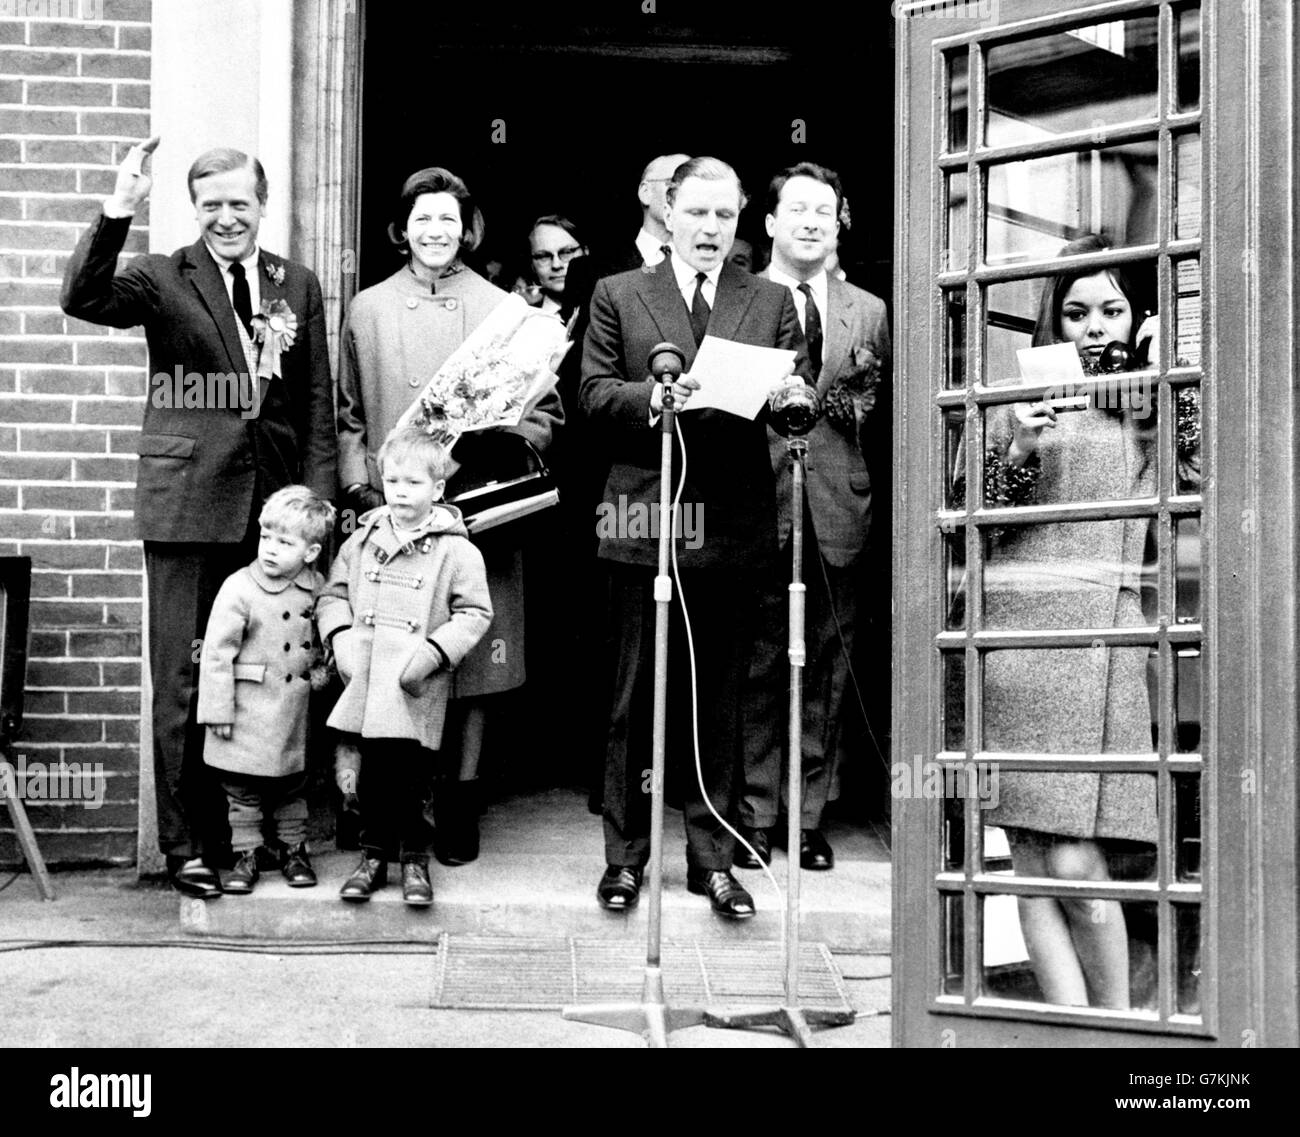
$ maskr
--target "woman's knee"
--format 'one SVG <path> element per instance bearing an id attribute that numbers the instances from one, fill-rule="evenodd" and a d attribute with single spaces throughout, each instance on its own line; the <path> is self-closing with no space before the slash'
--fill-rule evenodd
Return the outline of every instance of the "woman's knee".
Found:
<path id="1" fill-rule="evenodd" d="M 1063 840 L 1057 842 L 1048 850 L 1046 858 L 1049 875 L 1057 879 L 1070 880 L 1104 880 L 1109 878 L 1105 857 L 1099 845 L 1091 840 Z"/>

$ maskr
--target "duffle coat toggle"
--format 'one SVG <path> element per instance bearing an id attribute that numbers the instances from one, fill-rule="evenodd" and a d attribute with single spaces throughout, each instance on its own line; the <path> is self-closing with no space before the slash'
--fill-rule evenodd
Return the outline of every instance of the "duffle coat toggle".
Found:
<path id="1" fill-rule="evenodd" d="M 322 638 L 332 640 L 341 675 L 347 667 L 355 668 L 327 723 L 335 729 L 369 738 L 405 738 L 418 740 L 425 749 L 439 749 L 452 671 L 489 628 L 492 612 L 481 555 L 468 539 L 459 510 L 441 503 L 414 538 L 399 542 L 386 506 L 362 516 L 359 529 L 340 551 L 317 609 Z"/>

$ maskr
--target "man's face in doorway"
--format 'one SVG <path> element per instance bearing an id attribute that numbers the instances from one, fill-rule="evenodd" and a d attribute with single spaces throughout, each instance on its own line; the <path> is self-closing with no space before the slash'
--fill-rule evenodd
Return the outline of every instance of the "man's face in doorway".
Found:
<path id="1" fill-rule="evenodd" d="M 671 235 L 673 246 L 679 257 L 699 272 L 709 272 L 725 260 L 734 243 L 740 208 L 740 186 L 734 178 L 707 179 L 693 176 L 687 178 L 679 187 L 665 214 L 665 225 Z"/>
<path id="2" fill-rule="evenodd" d="M 838 234 L 837 199 L 833 187 L 808 176 L 793 176 L 782 186 L 775 212 L 766 216 L 766 231 L 773 240 L 774 255 L 787 265 L 805 269 L 820 268 L 835 248 Z"/>

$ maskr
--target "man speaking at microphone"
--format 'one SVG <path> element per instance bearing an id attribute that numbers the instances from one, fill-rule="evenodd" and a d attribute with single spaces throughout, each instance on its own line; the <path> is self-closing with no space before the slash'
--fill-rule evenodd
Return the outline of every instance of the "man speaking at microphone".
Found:
<path id="1" fill-rule="evenodd" d="M 703 540 L 675 544 L 694 643 L 700 756 L 705 788 L 715 810 L 733 824 L 743 767 L 741 708 L 762 570 L 773 571 L 777 552 L 774 477 L 768 453 L 765 413 L 753 421 L 715 410 L 690 411 L 690 398 L 701 386 L 689 369 L 705 335 L 756 346 L 796 350 L 795 372 L 809 376 L 803 335 L 789 290 L 726 264 L 745 199 L 735 170 L 717 158 L 701 157 L 680 164 L 667 187 L 665 219 L 672 251 L 665 261 L 601 280 L 594 293 L 583 353 L 580 403 L 613 460 L 600 513 L 623 518 L 655 516 L 659 499 L 662 389 L 647 372 L 651 349 L 666 341 L 682 349 L 686 367 L 672 386 L 688 471 L 680 505 L 692 508 Z M 604 824 L 607 868 L 596 891 L 601 906 L 617 912 L 636 906 L 649 850 L 657 535 L 629 525 L 626 532 L 602 533 L 598 555 L 609 564 L 617 657 L 611 679 L 614 688 L 605 771 Z M 753 900 L 730 873 L 735 839 L 713 816 L 700 793 L 693 763 L 691 671 L 677 595 L 671 607 L 667 739 L 668 792 L 683 801 L 687 842 L 688 889 L 709 898 L 714 913 L 732 919 L 749 918 L 755 911 Z M 673 491 L 681 474 L 681 446 L 674 442 Z"/>

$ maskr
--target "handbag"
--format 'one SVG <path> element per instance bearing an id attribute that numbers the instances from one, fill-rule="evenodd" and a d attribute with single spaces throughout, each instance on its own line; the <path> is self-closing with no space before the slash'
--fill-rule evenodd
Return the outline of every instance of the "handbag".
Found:
<path id="1" fill-rule="evenodd" d="M 507 431 L 469 433 L 461 437 L 453 450 L 453 457 L 462 465 L 448 486 L 447 502 L 461 509 L 466 526 L 472 536 L 504 527 L 519 528 L 517 523 L 557 505 L 559 496 L 552 473 L 535 447 L 520 435 Z"/>

